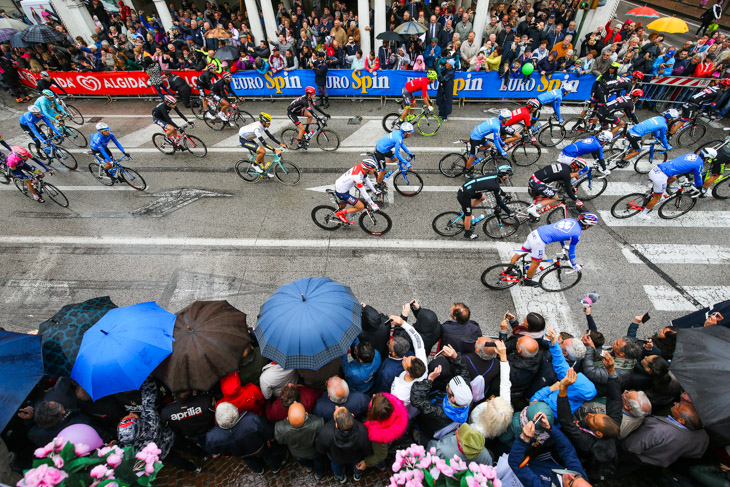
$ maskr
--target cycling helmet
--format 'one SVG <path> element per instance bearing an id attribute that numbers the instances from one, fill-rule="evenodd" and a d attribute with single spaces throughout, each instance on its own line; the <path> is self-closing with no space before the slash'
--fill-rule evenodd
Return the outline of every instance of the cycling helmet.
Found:
<path id="1" fill-rule="evenodd" d="M 42 90 L 41 94 L 47 98 L 51 99 L 55 97 L 54 93 L 49 89 L 46 89 Z"/>
<path id="2" fill-rule="evenodd" d="M 644 76 L 643 72 L 637 70 L 632 73 L 632 77 L 637 79 L 639 80 L 643 80 Z"/>
<path id="3" fill-rule="evenodd" d="M 370 158 L 369 158 L 362 161 L 361 164 L 362 167 L 371 170 L 375 170 L 379 167 L 377 163 L 374 159 Z"/>
<path id="4" fill-rule="evenodd" d="M 601 143 L 605 143 L 610 142 L 613 138 L 613 134 L 612 132 L 608 130 L 603 130 L 605 131 L 601 131 L 598 135 L 597 138 Z"/>
<path id="5" fill-rule="evenodd" d="M 224 72 L 222 76 L 223 79 L 227 80 L 231 80 L 232 78 L 232 76 L 230 72 Z"/>
<path id="6" fill-rule="evenodd" d="M 504 164 L 498 167 L 497 171 L 498 177 L 512 176 L 514 173 L 513 168 L 509 165 Z"/>
<path id="7" fill-rule="evenodd" d="M 505 108 L 506 109 L 501 109 L 499 113 L 499 119 L 501 120 L 505 120 L 511 118 L 512 114 L 510 110 Z"/>
<path id="8" fill-rule="evenodd" d="M 719 81 L 719 83 L 720 85 L 725 86 L 730 86 L 730 78 L 724 78 Z"/>
<path id="9" fill-rule="evenodd" d="M 101 131 L 110 130 L 109 125 L 103 122 L 99 122 L 95 127 L 97 131 Z"/>
<path id="10" fill-rule="evenodd" d="M 664 112 L 663 111 L 663 116 L 667 119 L 677 119 L 679 116 L 679 112 L 675 109 L 669 109 Z"/>
<path id="11" fill-rule="evenodd" d="M 38 114 L 42 113 L 41 112 L 41 110 L 38 106 L 34 105 L 30 105 L 27 110 L 31 113 Z"/>
<path id="12" fill-rule="evenodd" d="M 711 147 L 708 147 L 700 151 L 700 156 L 705 160 L 712 159 L 716 159 L 718 155 L 718 154 L 717 150 Z"/>
<path id="13" fill-rule="evenodd" d="M 401 132 L 406 133 L 413 133 L 414 129 L 413 125 L 411 123 L 407 122 L 403 122 L 400 126 L 400 128 Z"/>
<path id="14" fill-rule="evenodd" d="M 437 79 L 437 75 L 436 71 L 432 70 L 427 71 L 427 75 L 428 79 L 432 81 Z"/>
<path id="15" fill-rule="evenodd" d="M 631 91 L 630 94 L 631 97 L 643 97 L 644 95 L 644 91 L 638 88 Z"/>
<path id="16" fill-rule="evenodd" d="M 535 98 L 531 99 L 526 102 L 526 106 L 536 109 L 539 109 L 541 106 L 541 104 L 539 100 Z"/>
<path id="17" fill-rule="evenodd" d="M 211 70 L 216 70 L 217 72 L 217 65 L 214 63 L 209 63 L 206 67 L 206 69 Z"/>
<path id="18" fill-rule="evenodd" d="M 49 78 L 50 76 L 48 72 L 46 71 L 42 71 L 40 74 L 41 77 L 45 78 Z"/>
<path id="19" fill-rule="evenodd" d="M 585 212 L 580 214 L 578 218 L 579 223 L 584 226 L 588 227 L 597 225 L 598 221 L 598 216 L 592 213 Z"/>
<path id="20" fill-rule="evenodd" d="M 572 163 L 570 165 L 571 172 L 575 172 L 579 171 L 585 167 L 585 163 L 582 159 L 578 158 L 574 158 Z"/>
<path id="21" fill-rule="evenodd" d="M 15 146 L 11 147 L 12 152 L 18 156 L 23 158 L 27 158 L 31 157 L 31 153 L 25 148 L 21 146 Z"/>
<path id="22" fill-rule="evenodd" d="M 173 105 L 177 103 L 177 102 L 174 96 L 168 95 L 167 94 L 164 98 L 166 104 Z"/>
<path id="23" fill-rule="evenodd" d="M 272 117 L 268 113 L 262 112 L 259 115 L 259 121 L 262 123 L 271 123 Z"/>
<path id="24" fill-rule="evenodd" d="M 305 93 L 308 94 L 316 94 L 316 90 L 315 88 L 311 86 L 307 86 L 305 89 Z"/>

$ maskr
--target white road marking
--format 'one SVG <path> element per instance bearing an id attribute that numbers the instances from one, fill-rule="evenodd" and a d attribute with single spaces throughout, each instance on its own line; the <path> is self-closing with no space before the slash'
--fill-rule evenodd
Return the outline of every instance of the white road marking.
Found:
<path id="1" fill-rule="evenodd" d="M 695 311 L 697 308 L 684 298 L 681 294 L 671 287 L 667 286 L 657 286 L 643 285 L 644 289 L 652 304 L 656 310 L 663 311 Z M 730 286 L 684 286 L 683 289 L 704 306 L 708 306 L 712 304 L 730 299 Z"/>
<path id="2" fill-rule="evenodd" d="M 151 141 L 152 135 L 156 132 L 162 132 L 162 128 L 155 124 L 150 124 L 143 128 L 130 133 L 118 139 L 120 143 L 125 149 L 132 148 L 136 148 Z M 81 152 L 89 151 L 87 149 Z"/>
<path id="3" fill-rule="evenodd" d="M 237 128 L 232 135 L 213 145 L 212 147 L 218 147 L 239 148 L 241 147 Z M 278 137 L 280 130 L 291 124 L 291 121 L 287 119 L 288 120 L 277 120 L 273 121 L 269 129 L 270 133 L 277 137 Z"/>
<path id="4" fill-rule="evenodd" d="M 658 215 L 654 214 L 650 220 L 639 219 L 637 215 L 626 219 L 617 219 L 613 217 L 609 211 L 599 211 L 600 216 L 606 224 L 610 226 L 622 227 L 669 227 L 692 228 L 723 228 L 730 227 L 730 212 L 724 211 L 692 211 L 678 218 L 670 220 L 662 219 Z"/>
<path id="5" fill-rule="evenodd" d="M 656 264 L 690 264 L 725 265 L 730 264 L 730 248 L 714 245 L 659 244 L 634 244 L 632 246 L 652 262 Z M 639 264 L 643 262 L 629 249 L 623 247 L 622 252 L 629 263 L 635 263 Z"/>
<path id="6" fill-rule="evenodd" d="M 388 133 L 382 128 L 382 122 L 377 120 L 369 120 L 352 134 L 341 142 L 341 147 L 349 147 L 366 145 L 370 145 L 374 148 L 377 141 Z"/>
<path id="7" fill-rule="evenodd" d="M 135 189 L 130 187 L 126 185 L 116 185 L 111 187 L 103 186 L 58 186 L 56 187 L 62 191 L 136 191 Z M 0 191 L 17 191 L 17 188 L 13 185 L 5 185 L 0 187 Z"/>
<path id="8" fill-rule="evenodd" d="M 606 189 L 601 196 L 621 196 L 635 192 L 642 192 L 646 189 L 642 184 L 617 182 L 615 183 L 609 183 Z M 432 186 L 428 185 L 424 185 L 422 192 L 444 192 L 448 193 L 457 191 L 460 185 L 453 185 L 449 186 L 443 185 Z M 528 193 L 528 187 L 514 187 L 504 186 L 503 189 L 509 193 Z M 332 189 L 333 185 L 325 185 L 321 186 L 305 188 L 311 191 L 324 193 L 328 189 Z M 461 181 L 465 181 L 463 178 Z M 459 179 L 454 180 L 459 181 Z"/>

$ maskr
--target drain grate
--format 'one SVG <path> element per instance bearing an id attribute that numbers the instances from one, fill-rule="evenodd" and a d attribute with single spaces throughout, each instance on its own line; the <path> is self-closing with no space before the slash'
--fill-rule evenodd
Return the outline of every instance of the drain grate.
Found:
<path id="1" fill-rule="evenodd" d="M 93 124 L 100 122 L 102 119 L 102 117 L 93 117 L 88 120 L 89 123 L 95 123 Z"/>

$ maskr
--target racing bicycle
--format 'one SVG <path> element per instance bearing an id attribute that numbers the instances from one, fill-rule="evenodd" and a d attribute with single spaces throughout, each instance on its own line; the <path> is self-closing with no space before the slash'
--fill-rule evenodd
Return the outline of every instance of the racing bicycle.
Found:
<path id="1" fill-rule="evenodd" d="M 225 121 L 218 116 L 220 109 L 220 103 L 210 104 L 211 100 L 209 100 L 209 110 L 201 116 L 207 126 L 216 131 L 220 131 L 227 127 L 239 127 L 254 122 L 254 118 L 249 112 L 240 109 L 237 102 L 231 102 L 228 107 L 227 112 L 229 118 Z M 196 113 L 196 108 L 192 108 L 197 118 L 199 113 Z"/>
<path id="2" fill-rule="evenodd" d="M 80 126 L 84 124 L 85 120 L 83 115 L 77 108 L 72 105 L 66 103 L 65 100 L 69 96 L 60 96 L 56 95 L 55 99 L 68 114 L 67 118 L 75 124 Z"/>
<path id="3" fill-rule="evenodd" d="M 267 153 L 264 157 L 273 157 L 272 161 L 268 163 L 261 174 L 254 169 L 257 165 L 255 152 L 249 151 L 249 158 L 240 160 L 235 164 L 235 173 L 242 179 L 247 182 L 257 182 L 266 177 L 270 178 L 275 176 L 280 182 L 286 185 L 296 185 L 300 179 L 300 169 L 294 164 L 290 162 L 282 160 L 281 155 Z M 287 149 L 281 149 L 282 155 Z"/>
<path id="4" fill-rule="evenodd" d="M 189 126 L 194 129 L 194 125 L 192 123 L 185 124 L 178 128 L 178 135 L 169 137 L 164 133 L 155 133 L 152 137 L 152 142 L 159 151 L 167 155 L 171 155 L 178 151 L 189 151 L 193 156 L 201 158 L 207 154 L 207 148 L 203 141 L 197 137 L 188 134 L 184 129 Z"/>
<path id="5" fill-rule="evenodd" d="M 412 107 L 408 115 L 406 116 L 405 121 L 409 122 L 415 127 L 421 135 L 428 136 L 435 135 L 442 123 L 441 119 L 433 113 L 425 103 L 422 107 Z M 403 100 L 397 100 L 401 105 L 401 109 L 398 113 L 394 112 L 385 115 L 382 121 L 383 128 L 389 133 L 400 128 L 401 121 L 400 117 L 404 109 Z"/>
<path id="6" fill-rule="evenodd" d="M 392 176 L 393 176 L 393 185 L 397 192 L 402 195 L 408 197 L 414 196 L 420 193 L 423 188 L 423 180 L 421 176 L 412 169 L 410 162 L 413 158 L 407 157 L 408 166 L 404 165 L 400 160 L 390 163 L 386 163 L 386 165 L 397 165 L 399 169 L 388 171 L 384 176 L 383 181 Z M 387 185 L 383 185 L 380 200 L 383 202 L 388 191 Z M 368 152 L 359 154 L 375 160 L 375 154 Z"/>
<path id="7" fill-rule="evenodd" d="M 85 148 L 88 144 L 87 138 L 77 129 L 67 126 L 65 122 L 65 118 L 57 119 L 54 125 L 61 135 L 56 134 L 51 128 L 46 125 L 40 125 L 39 130 L 47 139 L 52 139 L 57 143 L 61 145 L 67 140 L 70 140 L 73 145 L 79 148 Z"/>
<path id="8" fill-rule="evenodd" d="M 469 156 L 469 139 L 461 139 L 453 143 L 465 145 L 459 152 L 446 154 L 439 162 L 439 170 L 445 177 L 454 178 L 466 174 L 466 163 Z M 480 148 L 471 168 L 473 172 L 479 164 L 482 164 L 481 172 L 483 176 L 491 172 L 496 172 L 498 167 L 502 165 L 512 165 L 509 161 L 498 153 L 496 148 L 492 142 L 488 140 L 488 143 Z"/>
<path id="9" fill-rule="evenodd" d="M 0 183 L 5 185 L 9 184 L 13 177 L 11 170 L 6 164 L 6 157 L 4 153 L 0 150 Z"/>
<path id="10" fill-rule="evenodd" d="M 503 210 L 498 206 L 491 207 L 486 205 L 477 206 L 472 208 L 472 227 L 484 219 L 483 230 L 485 234 L 492 238 L 499 239 L 509 237 L 517 232 L 521 223 L 519 218 L 503 215 Z M 449 211 L 437 215 L 432 222 L 432 227 L 437 234 L 448 237 L 452 237 L 461 234 L 464 230 L 464 213 L 459 211 Z M 513 200 L 505 203 L 511 210 L 517 212 L 525 209 L 529 207 L 529 203 L 517 200 Z"/>
<path id="11" fill-rule="evenodd" d="M 340 202 L 332 189 L 327 189 L 326 192 L 329 196 L 331 201 L 334 205 L 320 205 L 315 207 L 311 212 L 311 216 L 315 224 L 319 227 L 326 230 L 332 231 L 342 227 L 348 228 L 354 224 L 347 224 L 343 222 L 334 214 L 341 209 L 345 208 L 346 204 Z M 364 232 L 374 236 L 380 236 L 389 232 L 392 227 L 392 221 L 390 217 L 380 209 L 374 211 L 366 204 L 358 220 L 359 225 Z"/>
<path id="12" fill-rule="evenodd" d="M 662 147 L 656 149 L 657 139 L 650 139 L 645 141 L 642 140 L 641 145 L 648 148 L 642 150 L 636 157 L 634 164 L 634 170 L 640 174 L 648 174 L 655 165 L 660 164 L 667 161 L 667 150 Z M 606 164 L 611 170 L 614 167 L 625 167 L 620 165 L 621 161 L 628 153 L 632 151 L 630 144 L 625 136 L 621 135 L 614 138 L 607 152 Z"/>
<path id="13" fill-rule="evenodd" d="M 670 134 L 676 139 L 676 143 L 678 147 L 688 147 L 700 142 L 708 130 L 704 122 L 698 120 L 699 115 L 704 112 L 698 109 L 688 121 L 680 119 L 673 122 L 667 132 L 667 139 L 671 141 Z M 682 127 L 677 130 L 674 134 L 671 134 L 672 127 L 678 124 L 682 124 Z"/>
<path id="14" fill-rule="evenodd" d="M 699 195 L 691 195 L 687 193 L 694 185 L 691 181 L 684 179 L 678 188 L 667 188 L 676 190 L 669 193 L 665 193 L 660 201 L 658 211 L 659 216 L 664 219 L 674 219 L 687 213 L 695 206 Z M 620 198 L 611 206 L 611 214 L 618 219 L 624 219 L 636 215 L 645 209 L 646 205 L 652 197 L 653 189 L 649 180 L 649 187 L 645 193 L 631 193 Z"/>
<path id="15" fill-rule="evenodd" d="M 724 163 L 721 167 L 720 176 L 714 183 L 712 191 L 712 196 L 717 199 L 726 199 L 730 198 L 730 169 Z M 726 153 L 730 144 L 730 134 L 723 139 L 719 139 L 707 142 L 694 151 L 697 155 L 706 148 L 711 147 L 718 151 L 725 150 Z M 703 182 L 711 175 L 710 171 L 712 163 L 705 163 L 703 170 Z M 723 131 L 730 131 L 730 127 L 724 127 Z"/>
<path id="16" fill-rule="evenodd" d="M 562 220 L 571 216 L 577 216 L 582 212 L 571 199 L 570 204 L 563 193 L 561 194 L 561 198 L 547 206 L 542 206 L 537 210 L 540 217 L 547 212 L 547 225 L 552 224 Z M 516 218 L 523 224 L 529 221 L 536 222 L 540 220 L 527 213 L 526 207 L 516 211 Z M 541 196 L 533 199 L 533 203 L 537 203 L 548 198 Z"/>
<path id="17" fill-rule="evenodd" d="M 566 136 L 567 131 L 564 125 L 559 122 L 554 113 L 546 119 L 538 119 L 533 121 L 532 129 L 532 133 L 536 135 L 538 141 L 542 146 L 547 148 L 556 146 L 562 142 Z M 544 124 L 540 122 L 546 122 Z"/>
<path id="18" fill-rule="evenodd" d="M 137 190 L 142 191 L 146 189 L 147 185 L 142 176 L 135 170 L 131 168 L 123 166 L 122 161 L 126 161 L 130 160 L 130 156 L 125 156 L 119 159 L 112 159 L 112 167 L 108 170 L 105 169 L 105 162 L 102 158 L 90 151 L 87 153 L 93 156 L 95 161 L 88 164 L 89 172 L 102 184 L 108 186 L 112 186 L 116 183 L 125 183 Z"/>
<path id="19" fill-rule="evenodd" d="M 41 144 L 41 150 L 39 151 L 33 141 L 28 144 L 28 148 L 32 155 L 33 156 L 51 165 L 53 161 L 57 161 L 70 170 L 75 170 L 78 166 L 77 161 L 73 155 L 65 149 L 54 144 L 53 139 L 48 139 Z"/>
<path id="20" fill-rule="evenodd" d="M 316 140 L 318 146 L 324 151 L 333 151 L 339 148 L 340 143 L 340 139 L 337 133 L 327 128 L 327 117 L 320 117 L 313 114 L 317 127 L 313 130 L 309 130 L 308 124 L 307 126 L 303 138 L 299 143 L 295 141 L 298 137 L 298 128 L 288 128 L 282 131 L 281 136 L 283 142 L 289 146 L 292 150 L 296 150 L 300 148 L 307 149 L 311 143 L 312 139 Z"/>
<path id="21" fill-rule="evenodd" d="M 542 260 L 539 269 L 533 277 L 539 284 L 542 289 L 548 292 L 560 292 L 574 287 L 581 279 L 582 273 L 574 270 L 570 265 L 564 262 L 569 261 L 567 254 L 563 252 L 558 254 L 554 260 L 550 259 Z M 509 274 L 505 272 L 511 264 L 507 263 L 497 264 L 487 268 L 481 275 L 481 283 L 489 289 L 498 290 L 507 289 L 524 281 L 531 260 L 526 260 L 526 256 L 530 254 L 520 249 L 514 251 L 522 254 L 520 260 Z"/>
<path id="22" fill-rule="evenodd" d="M 31 174 L 24 171 L 25 176 L 32 181 L 32 185 L 38 195 L 42 197 L 45 196 L 49 198 L 58 205 L 65 208 L 69 206 L 69 201 L 62 191 L 55 186 L 44 181 L 44 174 Z M 14 182 L 17 189 L 28 198 L 33 199 L 33 195 L 28 189 L 25 183 L 25 179 L 15 177 Z"/>

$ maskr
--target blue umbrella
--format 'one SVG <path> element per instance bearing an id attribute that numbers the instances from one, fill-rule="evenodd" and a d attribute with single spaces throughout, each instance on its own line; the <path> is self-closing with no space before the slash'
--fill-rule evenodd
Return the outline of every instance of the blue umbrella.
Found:
<path id="1" fill-rule="evenodd" d="M 95 400 L 115 393 L 139 389 L 144 381 L 157 366 L 172 352 L 173 330 L 176 317 L 152 301 L 131 306 L 116 308 L 109 311 L 92 327 L 85 333 L 70 376 Z"/>
<path id="2" fill-rule="evenodd" d="M 362 306 L 349 288 L 328 278 L 302 278 L 279 288 L 261 307 L 254 332 L 258 340 L 262 355 L 276 362 L 286 369 L 318 369 L 324 365 L 344 355 L 354 340 L 361 332 L 361 322 Z"/>
<path id="3" fill-rule="evenodd" d="M 41 347 L 41 337 L 37 335 L 22 334 L 5 331 L 0 331 L 0 381 L 3 391 L 0 395 L 0 431 L 2 431 L 44 374 Z"/>
<path id="4" fill-rule="evenodd" d="M 18 33 L 12 36 L 10 40 L 10 43 L 12 47 L 27 47 L 30 45 L 24 41 L 22 37 L 22 32 L 18 32 Z"/>

